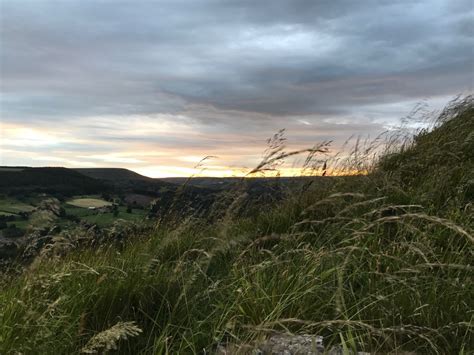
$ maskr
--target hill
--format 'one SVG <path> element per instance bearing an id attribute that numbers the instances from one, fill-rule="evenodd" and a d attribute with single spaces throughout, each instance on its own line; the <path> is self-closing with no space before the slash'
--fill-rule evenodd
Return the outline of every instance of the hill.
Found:
<path id="1" fill-rule="evenodd" d="M 0 167 L 0 192 L 12 195 L 36 193 L 45 193 L 53 195 L 61 195 L 70 196 L 78 194 L 91 194 L 98 193 L 110 190 L 110 186 L 100 181 L 84 175 L 70 169 L 59 167 L 43 167 L 39 168 L 25 167 Z"/>
<path id="2" fill-rule="evenodd" d="M 114 186 L 118 190 L 124 192 L 130 192 L 147 195 L 156 195 L 160 193 L 174 191 L 179 187 L 176 184 L 163 181 L 159 179 L 155 179 L 144 176 L 130 170 L 122 168 L 78 168 L 73 170 L 83 175 Z"/>
<path id="3" fill-rule="evenodd" d="M 401 150 L 393 154 L 386 155 L 381 161 L 378 168 L 379 172 L 387 175 L 408 194 L 414 194 L 420 197 L 421 202 L 432 205 L 438 208 L 445 208 L 450 204 L 466 204 L 474 201 L 474 112 L 472 97 L 468 97 L 452 106 L 448 106 L 433 123 L 435 128 L 431 130 L 425 129 L 401 147 Z"/>
<path id="4" fill-rule="evenodd" d="M 153 179 L 139 174 L 130 170 L 122 168 L 76 168 L 74 170 L 82 174 L 95 179 L 113 181 L 119 181 L 128 180 L 135 181 L 133 180 L 153 182 Z"/>

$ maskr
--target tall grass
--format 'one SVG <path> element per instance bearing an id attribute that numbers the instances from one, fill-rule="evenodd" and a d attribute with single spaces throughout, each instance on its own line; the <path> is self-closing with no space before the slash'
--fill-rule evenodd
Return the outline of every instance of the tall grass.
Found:
<path id="1" fill-rule="evenodd" d="M 4 275 L 0 293 L 0 354 L 66 354 L 116 351 L 123 354 L 165 354 L 212 353 L 222 344 L 242 345 L 257 342 L 275 331 L 324 335 L 327 347 L 334 343 L 369 352 L 408 351 L 435 354 L 467 354 L 474 349 L 473 324 L 474 297 L 473 268 L 474 218 L 468 181 L 474 176 L 472 153 L 467 147 L 474 132 L 472 102 L 466 101 L 455 105 L 451 115 L 431 132 L 423 132 L 396 154 L 385 155 L 367 176 L 328 178 L 331 183 L 314 183 L 265 210 L 248 217 L 239 217 L 229 212 L 213 223 L 197 218 L 189 218 L 179 224 L 162 224 L 153 232 L 125 240 L 121 247 L 109 244 L 72 251 L 58 258 L 43 258 L 20 275 Z M 435 193 L 443 195 L 447 189 L 450 201 L 442 201 Z M 446 172 L 444 180 L 432 171 Z"/>

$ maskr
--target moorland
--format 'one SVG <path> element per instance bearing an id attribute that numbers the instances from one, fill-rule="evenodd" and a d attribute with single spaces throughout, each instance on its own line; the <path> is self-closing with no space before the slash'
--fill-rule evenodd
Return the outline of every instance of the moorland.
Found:
<path id="1" fill-rule="evenodd" d="M 402 135 L 392 131 L 382 144 L 357 145 L 344 160 L 325 160 L 326 144 L 300 152 L 307 154 L 306 166 L 323 158 L 324 167 L 338 164 L 354 174 L 339 176 L 322 176 L 319 166 L 302 178 L 151 179 L 124 169 L 87 169 L 0 167 L 0 202 L 2 257 L 2 272 L 0 294 L 0 354 L 64 354 L 87 353 L 150 354 L 216 353 L 224 348 L 244 353 L 274 333 L 322 335 L 326 347 L 337 346 L 346 354 L 362 351 L 373 353 L 468 354 L 474 350 L 474 290 L 472 262 L 474 255 L 474 107 L 470 96 L 451 103 L 413 135 Z M 282 144 L 273 144 L 255 173 L 276 167 L 274 163 L 289 156 Z M 284 142 L 278 134 L 272 142 Z"/>

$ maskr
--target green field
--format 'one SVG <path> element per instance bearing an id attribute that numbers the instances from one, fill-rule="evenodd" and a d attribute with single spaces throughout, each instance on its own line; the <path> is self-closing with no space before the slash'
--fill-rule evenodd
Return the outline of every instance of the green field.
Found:
<path id="1" fill-rule="evenodd" d="M 65 204 L 64 207 L 66 214 L 69 215 L 76 216 L 80 218 L 91 215 L 96 213 L 96 211 L 93 211 L 86 208 L 74 206 L 69 204 Z"/>
<path id="2" fill-rule="evenodd" d="M 0 199 L 0 212 L 4 212 L 13 214 L 17 214 L 21 212 L 30 212 L 32 211 L 36 208 L 32 206 L 11 198 L 4 198 Z"/>
<path id="3" fill-rule="evenodd" d="M 0 211 L 0 216 L 15 216 L 17 215 L 12 213 Z"/>
<path id="4" fill-rule="evenodd" d="M 66 214 L 69 215 L 75 216 L 81 219 L 90 223 L 96 224 L 100 227 L 107 227 L 113 224 L 117 219 L 121 219 L 129 221 L 138 221 L 142 220 L 145 216 L 147 212 L 141 209 L 133 209 L 131 214 L 126 212 L 127 208 L 123 206 L 118 206 L 118 215 L 114 216 L 113 212 L 100 212 L 95 210 L 91 210 L 84 208 L 73 206 L 67 203 L 64 207 Z"/>
<path id="5" fill-rule="evenodd" d="M 14 220 L 16 221 L 11 221 L 7 222 L 8 227 L 9 226 L 14 225 L 18 228 L 21 229 L 27 229 L 30 223 L 28 220 Z"/>
<path id="6" fill-rule="evenodd" d="M 135 222 L 143 220 L 146 214 L 146 210 L 134 209 L 131 214 L 126 212 L 126 207 L 122 206 L 118 208 L 119 214 L 116 216 L 111 212 L 106 213 L 90 214 L 82 217 L 82 219 L 90 223 L 96 224 L 100 227 L 107 227 L 111 225 L 118 219 L 120 219 L 128 221 Z"/>
<path id="7" fill-rule="evenodd" d="M 99 208 L 112 205 L 113 204 L 109 202 L 101 199 L 95 198 L 76 198 L 72 200 L 67 202 L 67 204 L 78 207 L 84 208 L 88 208 L 92 207 L 95 208 Z"/>

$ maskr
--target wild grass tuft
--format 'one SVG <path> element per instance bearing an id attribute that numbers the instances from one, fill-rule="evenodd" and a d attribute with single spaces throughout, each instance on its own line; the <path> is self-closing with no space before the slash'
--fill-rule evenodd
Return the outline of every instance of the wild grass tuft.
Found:
<path id="1" fill-rule="evenodd" d="M 119 341 L 126 340 L 131 337 L 139 335 L 142 331 L 139 327 L 136 326 L 134 322 L 119 322 L 112 327 L 94 335 L 87 343 L 81 351 L 82 353 L 91 354 L 95 354 L 101 352 L 106 352 L 110 350 L 116 350 L 118 346 Z"/>

